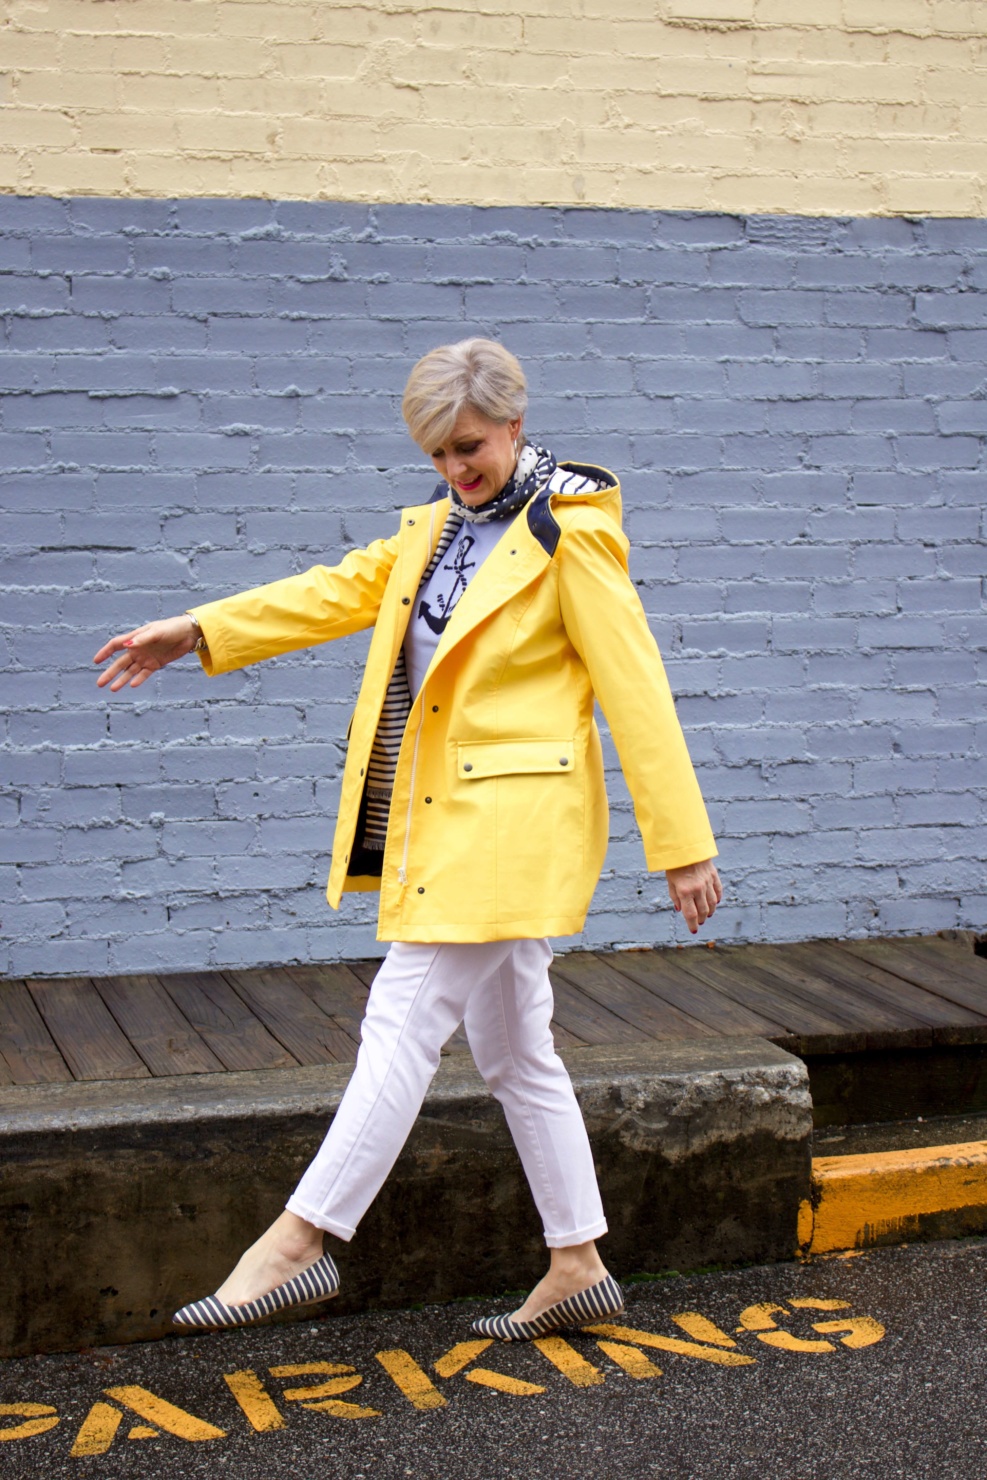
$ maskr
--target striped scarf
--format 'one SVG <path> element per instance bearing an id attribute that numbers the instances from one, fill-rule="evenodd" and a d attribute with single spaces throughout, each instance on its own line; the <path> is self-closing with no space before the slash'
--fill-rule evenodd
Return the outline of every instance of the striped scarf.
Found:
<path id="1" fill-rule="evenodd" d="M 385 846 L 390 807 L 399 754 L 413 703 L 402 646 L 387 689 L 370 756 L 367 779 L 351 872 L 368 873 L 366 862 L 357 856 L 363 851 L 380 856 Z M 452 487 L 440 483 L 435 497 L 450 497 L 450 508 L 435 551 L 423 572 L 418 590 L 422 591 L 450 547 L 464 521 L 476 523 L 512 518 L 552 476 L 557 466 L 555 457 L 544 448 L 527 445 L 522 450 L 512 477 L 498 495 L 486 504 L 475 509 L 463 504 Z"/>

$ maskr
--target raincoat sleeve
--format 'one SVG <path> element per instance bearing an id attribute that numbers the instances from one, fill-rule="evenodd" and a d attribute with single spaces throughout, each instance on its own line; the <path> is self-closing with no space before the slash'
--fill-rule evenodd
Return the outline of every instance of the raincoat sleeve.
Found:
<path id="1" fill-rule="evenodd" d="M 649 870 L 664 870 L 710 859 L 718 853 L 657 646 L 642 607 L 627 570 L 628 541 L 609 516 L 587 509 L 574 511 L 564 527 L 559 552 L 559 583 L 562 618 L 569 637 L 586 666 L 595 693 L 608 722 L 633 802 Z"/>
<path id="2" fill-rule="evenodd" d="M 257 661 L 305 647 L 318 645 L 375 624 L 389 576 L 397 557 L 398 540 L 397 536 L 349 553 L 336 567 L 316 566 L 303 573 L 190 609 L 199 622 L 208 648 L 199 654 L 204 670 L 211 676 L 241 668 Z"/>

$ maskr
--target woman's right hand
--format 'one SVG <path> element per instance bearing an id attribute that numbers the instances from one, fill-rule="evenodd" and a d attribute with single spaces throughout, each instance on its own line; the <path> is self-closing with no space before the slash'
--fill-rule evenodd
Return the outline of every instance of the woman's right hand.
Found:
<path id="1" fill-rule="evenodd" d="M 102 663 L 114 653 L 121 654 L 96 680 L 99 687 L 108 686 L 113 693 L 125 686 L 138 687 L 155 672 L 192 651 L 198 642 L 199 630 L 187 614 L 182 615 L 144 624 L 136 629 L 111 638 L 94 656 L 94 663 Z"/>

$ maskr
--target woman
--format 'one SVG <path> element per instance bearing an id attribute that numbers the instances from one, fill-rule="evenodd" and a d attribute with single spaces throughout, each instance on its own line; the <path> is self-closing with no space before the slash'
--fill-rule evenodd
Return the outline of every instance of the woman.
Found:
<path id="1" fill-rule="evenodd" d="M 628 574 L 617 479 L 603 468 L 565 463 L 523 440 L 526 382 L 518 361 L 494 341 L 476 338 L 432 350 L 412 370 L 401 407 L 412 436 L 443 478 L 430 503 L 403 510 L 397 533 L 325 566 L 140 627 L 105 644 L 95 661 L 118 655 L 98 682 L 117 692 L 194 649 L 210 675 L 373 626 L 373 637 L 350 735 L 327 893 L 334 908 L 345 890 L 380 890 L 379 937 L 392 943 L 371 990 L 354 1073 L 322 1146 L 279 1218 L 244 1255 L 215 1295 L 180 1310 L 175 1324 L 200 1328 L 239 1325 L 283 1307 L 331 1297 L 339 1280 L 323 1236 L 350 1240 L 411 1130 L 445 1041 L 462 1020 L 478 1067 L 504 1110 L 546 1231 L 550 1269 L 514 1315 L 477 1321 L 476 1331 L 518 1341 L 623 1309 L 621 1291 L 600 1260 L 595 1241 L 607 1231 L 589 1143 L 567 1073 L 553 1049 L 548 936 L 580 932 L 605 857 L 608 818 L 600 740 L 593 718 L 594 696 L 606 713 L 635 806 L 649 868 L 665 871 L 673 903 L 694 933 L 721 900 L 712 835 L 654 641 Z"/>

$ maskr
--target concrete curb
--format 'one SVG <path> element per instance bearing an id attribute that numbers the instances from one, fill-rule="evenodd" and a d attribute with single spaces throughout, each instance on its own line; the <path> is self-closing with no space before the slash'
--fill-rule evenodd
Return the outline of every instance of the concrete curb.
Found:
<path id="1" fill-rule="evenodd" d="M 0 1233 L 5 1243 L 7 1274 L 0 1303 L 0 1356 L 10 1356 L 153 1338 L 169 1333 L 171 1311 L 217 1286 L 240 1251 L 275 1216 L 324 1133 L 351 1072 L 348 1065 L 266 1072 L 0 1090 Z M 605 1256 L 617 1275 L 707 1264 L 791 1258 L 799 1206 L 809 1200 L 812 1112 L 805 1064 L 764 1039 L 708 1039 L 574 1050 L 565 1055 L 587 1122 L 610 1222 Z M 442 1064 L 404 1151 L 353 1242 L 340 1251 L 343 1292 L 332 1308 L 353 1311 L 521 1288 L 533 1282 L 545 1264 L 540 1229 L 503 1117 L 466 1055 L 451 1055 Z"/>
<path id="2" fill-rule="evenodd" d="M 959 1144 L 812 1159 L 812 1196 L 802 1204 L 799 1214 L 799 1246 L 808 1255 L 873 1247 L 919 1239 L 963 1236 L 987 1231 L 987 1140 Z"/>

